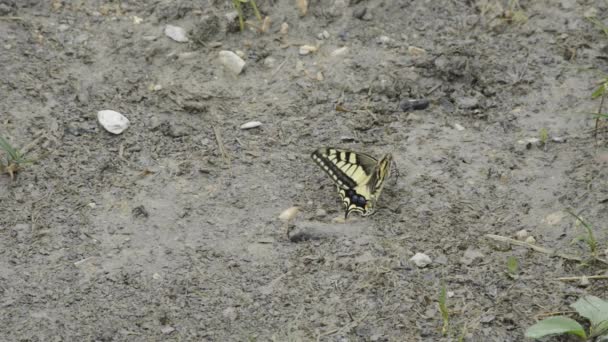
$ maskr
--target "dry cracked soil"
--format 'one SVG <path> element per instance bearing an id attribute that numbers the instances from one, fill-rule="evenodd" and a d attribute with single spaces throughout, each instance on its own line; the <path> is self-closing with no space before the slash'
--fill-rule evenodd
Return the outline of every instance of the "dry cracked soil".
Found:
<path id="1" fill-rule="evenodd" d="M 526 328 L 551 312 L 571 311 L 570 304 L 585 294 L 606 298 L 608 280 L 563 281 L 556 278 L 606 275 L 606 265 L 592 258 L 588 245 L 575 239 L 585 232 L 567 210 L 577 213 L 593 226 L 598 245 L 597 257 L 606 259 L 608 187 L 608 135 L 605 120 L 594 119 L 601 101 L 590 96 L 608 70 L 608 38 L 601 28 L 608 14 L 607 1 L 545 0 L 455 0 L 451 1 L 311 0 L 301 13 L 302 1 L 257 1 L 265 26 L 256 19 L 250 3 L 242 3 L 246 27 L 241 33 L 231 1 L 0 0 L 0 135 L 28 154 L 14 181 L 7 173 L 0 176 L 0 340 L 7 341 L 452 341 L 523 341 Z M 387 181 L 375 215 L 339 221 L 344 211 L 333 183 L 310 158 L 311 151 L 329 145 L 379 156 L 392 152 L 396 171 Z M 97 122 L 98 110 L 121 111 L 130 121 L 130 127 L 118 136 L 108 132 Z M 220 50 L 236 51 L 247 64 L 238 76 L 219 63 Z M 184 28 L 190 41 L 179 43 L 164 35 L 166 24 Z M 445 333 L 438 303 L 443 285 L 447 292 L 448 325 Z M 299 214 L 288 224 L 277 219 L 281 211 L 298 205 Z M 409 259 L 418 252 L 428 255 L 433 262 L 421 268 Z M 409 100 L 429 100 L 428 108 L 412 109 Z M 261 121 L 259 128 L 241 129 L 242 123 Z M 302 45 L 311 46 L 307 54 L 299 53 Z M 514 239 L 501 242 L 488 235 Z"/>

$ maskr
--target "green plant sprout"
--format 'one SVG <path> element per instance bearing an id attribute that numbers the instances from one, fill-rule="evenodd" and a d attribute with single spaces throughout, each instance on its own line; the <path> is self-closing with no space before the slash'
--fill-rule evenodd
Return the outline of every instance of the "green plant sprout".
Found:
<path id="1" fill-rule="evenodd" d="M 577 336 L 583 341 L 591 341 L 597 337 L 608 338 L 608 302 L 594 296 L 586 296 L 579 299 L 574 303 L 570 305 L 581 316 L 587 319 L 590 323 L 589 331 L 587 333 L 583 326 L 575 320 L 565 316 L 555 316 L 544 319 L 529 327 L 525 332 L 525 336 L 529 338 L 538 339 L 551 335 L 562 334 L 569 334 Z"/>
<path id="2" fill-rule="evenodd" d="M 447 333 L 449 328 L 449 315 L 447 307 L 447 292 L 445 284 L 443 284 L 441 288 L 439 299 L 439 307 L 443 321 L 442 331 L 442 335 L 446 336 Z"/>
<path id="3" fill-rule="evenodd" d="M 0 136 L 0 149 L 6 153 L 6 164 L 0 161 L 0 174 L 5 173 L 9 174 L 12 180 L 14 180 L 14 174 L 21 170 L 21 165 L 31 162 L 31 161 L 25 159 L 23 154 L 14 148 L 7 140 Z"/>
<path id="4" fill-rule="evenodd" d="M 238 14 L 240 31 L 242 32 L 244 29 L 244 25 L 243 10 L 241 4 L 244 3 L 250 3 L 252 7 L 256 17 L 262 23 L 262 19 L 256 4 L 254 0 L 232 0 L 233 5 Z"/>
<path id="5" fill-rule="evenodd" d="M 592 258 L 595 259 L 597 258 L 598 243 L 594 235 L 593 228 L 578 215 L 568 209 L 567 211 L 569 214 L 576 218 L 576 222 L 581 224 L 586 230 L 586 234 L 582 234 L 576 237 L 572 242 L 573 243 L 580 241 L 584 241 L 588 246 L 592 255 Z"/>
<path id="6" fill-rule="evenodd" d="M 517 279 L 518 277 L 518 270 L 519 266 L 517 258 L 513 256 L 509 256 L 507 260 L 507 274 L 513 279 Z"/>

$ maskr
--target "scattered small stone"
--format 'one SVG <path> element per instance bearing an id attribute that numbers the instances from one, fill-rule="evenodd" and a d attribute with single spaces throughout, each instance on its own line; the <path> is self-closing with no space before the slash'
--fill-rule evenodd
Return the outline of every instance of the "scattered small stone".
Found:
<path id="1" fill-rule="evenodd" d="M 378 43 L 381 44 L 386 44 L 390 42 L 391 42 L 391 38 L 387 36 L 383 35 L 377 38 Z"/>
<path id="2" fill-rule="evenodd" d="M 329 39 L 330 37 L 330 35 L 328 31 L 324 30 L 320 35 L 322 38 L 323 39 Z"/>
<path id="3" fill-rule="evenodd" d="M 330 56 L 334 57 L 343 55 L 347 53 L 348 51 L 348 47 L 344 46 L 344 47 L 339 48 L 335 50 L 330 53 Z"/>
<path id="4" fill-rule="evenodd" d="M 531 244 L 535 244 L 536 241 L 534 237 L 532 236 L 528 236 L 524 241 L 527 243 Z"/>
<path id="5" fill-rule="evenodd" d="M 590 282 L 587 276 L 583 276 L 581 277 L 580 286 L 581 286 L 585 287 L 591 284 L 590 283 Z"/>
<path id="6" fill-rule="evenodd" d="M 422 110 L 427 109 L 430 103 L 429 100 L 425 99 L 420 99 L 416 100 L 410 99 L 405 99 L 401 101 L 400 100 L 399 109 L 405 112 L 411 110 Z"/>
<path id="7" fill-rule="evenodd" d="M 186 32 L 183 28 L 177 26 L 171 25 L 166 25 L 164 32 L 166 36 L 177 42 L 183 43 L 189 41 Z"/>
<path id="8" fill-rule="evenodd" d="M 263 21 L 260 30 L 260 32 L 264 33 L 269 31 L 272 22 L 270 17 L 268 16 L 266 16 Z"/>
<path id="9" fill-rule="evenodd" d="M 118 112 L 111 110 L 102 110 L 97 113 L 99 123 L 108 131 L 114 134 L 119 134 L 123 132 L 129 125 L 129 120 L 125 116 Z"/>
<path id="10" fill-rule="evenodd" d="M 418 57 L 426 55 L 426 50 L 423 49 L 415 46 L 408 46 L 408 53 L 409 55 L 414 57 Z"/>
<path id="11" fill-rule="evenodd" d="M 136 26 L 137 25 L 143 22 L 143 18 L 136 16 L 132 16 L 133 22 Z"/>
<path id="12" fill-rule="evenodd" d="M 240 129 L 245 130 L 254 128 L 259 127 L 263 124 L 262 123 L 258 121 L 252 121 L 245 123 L 240 126 Z"/>
<path id="13" fill-rule="evenodd" d="M 88 207 L 92 209 L 95 209 L 97 205 L 95 202 L 91 202 L 87 204 Z"/>
<path id="14" fill-rule="evenodd" d="M 164 334 L 169 334 L 173 332 L 174 330 L 175 332 L 175 328 L 174 328 L 170 326 L 164 326 L 161 328 L 161 332 Z"/>
<path id="15" fill-rule="evenodd" d="M 373 16 L 371 11 L 367 10 L 361 19 L 364 21 L 371 21 L 373 20 Z"/>
<path id="16" fill-rule="evenodd" d="M 316 76 L 316 80 L 319 81 L 323 81 L 324 79 L 323 73 L 320 71 L 318 72 L 317 72 Z"/>
<path id="17" fill-rule="evenodd" d="M 327 211 L 321 208 L 320 208 L 316 210 L 315 215 L 316 218 L 322 218 L 326 216 L 327 216 Z"/>
<path id="18" fill-rule="evenodd" d="M 412 261 L 418 268 L 423 268 L 430 264 L 432 262 L 431 258 L 427 255 L 423 253 L 417 253 L 409 260 Z"/>
<path id="19" fill-rule="evenodd" d="M 219 54 L 220 61 L 225 67 L 236 75 L 241 73 L 245 65 L 245 61 L 240 57 L 232 51 L 222 50 Z"/>
<path id="20" fill-rule="evenodd" d="M 275 67 L 276 63 L 276 59 L 273 57 L 269 57 L 271 56 L 267 57 L 266 57 L 263 62 L 264 66 L 271 69 Z"/>
<path id="21" fill-rule="evenodd" d="M 357 9 L 354 11 L 353 12 L 353 17 L 358 19 L 363 20 L 363 18 L 367 11 L 367 9 L 366 7 L 362 7 L 362 8 Z"/>
<path id="22" fill-rule="evenodd" d="M 524 229 L 521 230 L 516 232 L 515 235 L 517 239 L 522 241 L 527 240 L 525 239 L 529 237 L 529 233 Z"/>
<path id="23" fill-rule="evenodd" d="M 289 27 L 288 23 L 284 22 L 281 25 L 280 30 L 280 34 L 284 35 L 288 34 Z"/>
<path id="24" fill-rule="evenodd" d="M 235 321 L 238 317 L 238 314 L 235 308 L 233 307 L 229 307 L 225 309 L 222 314 L 224 318 L 225 318 L 231 321 Z"/>
<path id="25" fill-rule="evenodd" d="M 296 0 L 296 6 L 301 16 L 305 16 L 307 14 L 308 6 L 308 0 Z"/>
<path id="26" fill-rule="evenodd" d="M 465 252 L 463 256 L 460 260 L 462 264 L 467 265 L 467 266 L 473 264 L 476 260 L 484 258 L 484 254 L 477 250 L 469 248 Z"/>
<path id="27" fill-rule="evenodd" d="M 556 211 L 546 216 L 541 222 L 545 223 L 549 225 L 555 225 L 561 222 L 561 221 L 565 216 L 566 218 L 566 212 L 562 211 Z"/>
<path id="28" fill-rule="evenodd" d="M 284 210 L 279 216 L 279 219 L 284 222 L 288 222 L 292 220 L 296 217 L 299 212 L 299 207 L 295 206 L 289 208 Z"/>
<path id="29" fill-rule="evenodd" d="M 162 278 L 162 276 L 158 273 L 155 272 L 152 276 L 153 279 L 156 280 L 161 280 Z"/>
<path id="30" fill-rule="evenodd" d="M 466 128 L 461 125 L 457 123 L 454 123 L 453 127 L 454 125 L 454 127 L 457 131 L 461 131 L 466 130 L 464 129 Z"/>
<path id="31" fill-rule="evenodd" d="M 446 292 L 447 298 L 451 298 L 454 297 L 455 293 L 454 291 L 448 291 Z"/>
<path id="32" fill-rule="evenodd" d="M 308 54 L 316 52 L 318 49 L 318 47 L 310 45 L 304 45 L 299 48 L 299 54 L 302 55 L 308 55 Z"/>
<path id="33" fill-rule="evenodd" d="M 567 140 L 567 138 L 563 137 L 553 137 L 552 136 L 551 141 L 558 143 L 565 143 Z"/>
<path id="34" fill-rule="evenodd" d="M 478 107 L 479 106 L 479 102 L 477 98 L 475 97 L 460 97 L 456 99 L 456 104 L 459 108 L 464 109 L 474 109 Z"/>

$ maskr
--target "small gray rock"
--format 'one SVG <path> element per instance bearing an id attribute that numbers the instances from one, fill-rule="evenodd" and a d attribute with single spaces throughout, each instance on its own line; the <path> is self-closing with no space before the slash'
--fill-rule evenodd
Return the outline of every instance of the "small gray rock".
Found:
<path id="1" fill-rule="evenodd" d="M 479 102 L 477 98 L 475 97 L 461 97 L 456 99 L 456 103 L 459 108 L 464 109 L 474 109 L 479 107 Z"/>

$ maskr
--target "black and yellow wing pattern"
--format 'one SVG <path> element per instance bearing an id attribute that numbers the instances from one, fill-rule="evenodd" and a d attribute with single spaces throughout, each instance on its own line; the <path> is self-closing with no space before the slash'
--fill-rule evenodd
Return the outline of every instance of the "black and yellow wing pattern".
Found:
<path id="1" fill-rule="evenodd" d="M 362 216 L 366 216 L 370 215 L 374 212 L 378 198 L 382 190 L 385 180 L 389 174 L 392 158 L 391 154 L 387 154 L 379 161 L 373 157 L 366 154 L 342 149 L 332 148 L 320 148 L 311 154 L 312 159 L 330 176 L 336 185 L 345 207 L 345 220 L 351 212 L 359 212 Z"/>

